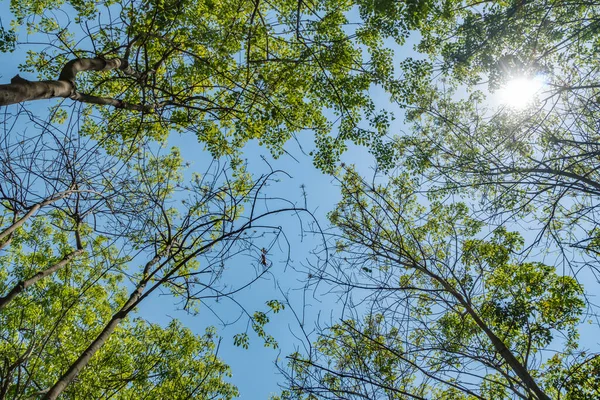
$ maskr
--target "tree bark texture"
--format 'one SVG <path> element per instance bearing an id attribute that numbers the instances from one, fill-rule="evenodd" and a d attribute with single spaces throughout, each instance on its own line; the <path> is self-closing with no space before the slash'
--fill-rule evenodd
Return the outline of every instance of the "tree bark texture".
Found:
<path id="1" fill-rule="evenodd" d="M 125 304 L 112 316 L 111 320 L 107 323 L 102 331 L 86 349 L 81 354 L 78 358 L 52 387 L 48 391 L 42 399 L 49 400 L 55 400 L 76 377 L 82 369 L 86 366 L 97 351 L 106 343 L 110 336 L 122 321 L 136 305 L 141 297 L 148 282 L 147 274 L 151 267 L 159 261 L 160 257 L 157 255 L 145 265 L 144 277 L 138 284 Z"/>
<path id="2" fill-rule="evenodd" d="M 148 111 L 148 106 L 129 104 L 117 99 L 97 97 L 78 93 L 76 89 L 76 78 L 78 73 L 84 71 L 102 71 L 118 69 L 129 75 L 134 75 L 133 71 L 126 60 L 121 58 L 107 59 L 96 57 L 94 58 L 79 58 L 67 62 L 63 68 L 58 80 L 38 81 L 29 81 L 17 75 L 12 79 L 10 84 L 0 85 L 0 106 L 22 103 L 26 101 L 55 98 L 70 98 L 77 101 L 111 106 L 140 111 Z"/>
<path id="3" fill-rule="evenodd" d="M 10 290 L 6 296 L 0 297 L 0 310 L 6 306 L 9 303 L 19 294 L 42 279 L 57 271 L 66 265 L 76 256 L 82 253 L 83 249 L 79 249 L 68 254 L 58 262 L 52 266 L 44 270 L 37 273 L 30 278 L 19 282 Z"/>

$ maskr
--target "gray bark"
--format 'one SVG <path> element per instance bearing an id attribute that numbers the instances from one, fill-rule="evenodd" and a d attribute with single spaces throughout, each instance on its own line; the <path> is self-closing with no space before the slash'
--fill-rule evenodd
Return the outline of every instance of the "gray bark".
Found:
<path id="1" fill-rule="evenodd" d="M 30 278 L 19 282 L 10 290 L 6 296 L 0 297 L 0 310 L 3 308 L 9 303 L 19 294 L 42 279 L 57 271 L 66 265 L 76 256 L 82 253 L 83 249 L 79 249 L 70 253 L 64 257 L 58 262 L 52 266 L 44 270 L 37 273 Z"/>
<path id="2" fill-rule="evenodd" d="M 10 84 L 0 85 L 0 106 L 21 103 L 27 101 L 56 98 L 70 98 L 77 101 L 103 105 L 110 105 L 115 107 L 139 111 L 150 111 L 153 107 L 126 103 L 120 100 L 93 96 L 78 93 L 76 89 L 76 77 L 79 72 L 88 71 L 102 71 L 118 69 L 129 75 L 135 75 L 135 71 L 129 66 L 127 60 L 119 58 L 107 59 L 97 58 L 80 58 L 72 60 L 66 63 L 61 72 L 58 80 L 36 81 L 29 81 L 17 75 L 12 79 Z"/>
<path id="3" fill-rule="evenodd" d="M 22 217 L 16 221 L 10 226 L 0 233 L 0 250 L 6 246 L 10 242 L 10 238 L 14 231 L 20 227 L 41 208 L 63 198 L 73 192 L 70 190 L 68 191 L 62 192 L 49 199 L 43 201 L 31 207 L 27 213 Z"/>
<path id="4" fill-rule="evenodd" d="M 148 281 L 148 273 L 152 267 L 159 261 L 160 257 L 157 255 L 150 261 L 146 265 L 143 273 L 144 277 L 138 284 L 127 301 L 118 312 L 115 313 L 99 335 L 95 339 L 61 377 L 45 394 L 43 399 L 48 400 L 55 400 L 75 378 L 79 373 L 89 362 L 93 356 L 106 342 L 110 336 L 121 322 L 133 309 L 141 298 Z"/>

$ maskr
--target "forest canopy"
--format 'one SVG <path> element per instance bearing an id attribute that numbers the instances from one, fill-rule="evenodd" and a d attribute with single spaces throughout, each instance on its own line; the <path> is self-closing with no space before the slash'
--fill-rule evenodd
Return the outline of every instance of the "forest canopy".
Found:
<path id="1" fill-rule="evenodd" d="M 212 398 L 257 397 L 238 390 L 244 371 L 229 367 L 219 353 L 222 346 L 253 347 L 255 342 L 283 350 L 275 361 L 280 374 L 262 374 L 276 399 L 600 399 L 600 350 L 595 340 L 599 326 L 596 301 L 600 239 L 596 202 L 600 192 L 600 72 L 600 5 L 592 1 L 548 0 L 467 1 L 461 0 L 252 0 L 15 0 L 3 5 L 0 40 L 3 59 L 16 61 L 0 68 L 2 121 L 0 132 L 0 399 L 55 398 Z M 165 317 L 159 323 L 150 317 L 159 299 L 192 324 Z M 330 182 L 317 197 L 303 181 L 316 171 Z M 211 312 L 220 327 L 206 324 Z M 294 194 L 284 182 L 302 187 Z"/>

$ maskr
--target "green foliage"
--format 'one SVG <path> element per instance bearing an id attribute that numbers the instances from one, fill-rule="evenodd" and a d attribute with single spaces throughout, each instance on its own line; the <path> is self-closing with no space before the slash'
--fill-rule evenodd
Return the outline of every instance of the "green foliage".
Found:
<path id="1" fill-rule="evenodd" d="M 583 351 L 570 356 L 559 354 L 555 355 L 547 362 L 549 387 L 555 396 L 561 395 L 561 397 L 570 400 L 594 399 L 600 396 L 600 364 L 598 355 L 588 356 Z M 563 368 L 565 361 L 568 361 L 568 368 Z"/>
<path id="2" fill-rule="evenodd" d="M 340 180 L 343 198 L 329 218 L 339 231 L 332 246 L 338 251 L 325 269 L 311 272 L 313 276 L 326 276 L 336 287 L 346 288 L 346 296 L 365 306 L 369 313 L 363 318 L 346 319 L 320 331 L 309 355 L 294 354 L 288 357 L 290 385 L 285 398 L 319 398 L 323 391 L 333 398 L 400 398 L 409 397 L 438 399 L 509 398 L 523 396 L 533 391 L 519 370 L 521 365 L 548 395 L 573 393 L 587 390 L 585 382 L 565 381 L 572 367 L 569 360 L 577 347 L 577 328 L 583 319 L 586 306 L 582 285 L 573 277 L 559 274 L 554 266 L 521 258 L 524 237 L 501 226 L 485 235 L 485 225 L 472 218 L 470 208 L 460 203 L 424 202 L 414 183 L 405 176 L 389 178 L 381 185 L 367 183 L 349 167 Z M 555 393 L 552 379 L 564 379 Z"/>
<path id="3" fill-rule="evenodd" d="M 142 393 L 153 399 L 176 398 L 180 399 L 195 398 L 202 399 L 216 396 L 226 399 L 236 398 L 239 394 L 235 386 L 222 380 L 231 376 L 230 368 L 215 356 L 215 329 L 209 328 L 204 336 L 196 335 L 175 320 L 165 328 L 137 319 L 130 324 L 126 324 L 117 332 L 80 377 L 78 382 L 65 395 L 74 398 L 98 398 L 102 396 L 93 388 L 108 386 L 102 391 L 115 393 L 116 397 L 125 399 L 138 396 Z"/>
<path id="4" fill-rule="evenodd" d="M 207 184 L 199 174 L 186 183 L 178 149 L 159 157 L 136 157 L 122 165 L 134 176 L 115 185 L 104 176 L 101 186 L 110 189 L 108 210 L 123 212 L 110 226 L 125 230 L 127 256 L 79 219 L 78 204 L 30 221 L 2 243 L 10 246 L 0 257 L 0 290 L 6 294 L 16 283 L 52 266 L 73 250 L 71 232 L 82 234 L 85 253 L 17 298 L 2 313 L 5 365 L 33 376 L 27 387 L 12 383 L 17 375 L 6 371 L 4 393 L 29 395 L 53 383 L 127 299 L 121 281 L 126 274 L 139 289 L 163 287 L 185 300 L 185 309 L 195 310 L 202 298 L 189 294 L 204 283 L 197 276 L 208 273 L 220 276 L 222 267 L 205 267 L 197 257 L 224 239 L 225 228 L 241 219 L 255 184 L 241 162 L 241 149 L 252 140 L 280 156 L 286 142 L 300 134 L 314 133 L 314 165 L 340 178 L 342 199 L 328 217 L 335 230 L 326 271 L 311 271 L 309 279 L 324 280 L 350 292 L 367 291 L 347 304 L 368 304 L 366 317 L 357 312 L 321 331 L 308 356 L 296 353 L 290 357 L 291 385 L 280 398 L 402 398 L 463 399 L 486 398 L 544 398 L 590 399 L 598 397 L 598 356 L 579 350 L 578 331 L 586 306 L 583 287 L 576 278 L 579 266 L 595 266 L 600 250 L 596 200 L 600 194 L 598 76 L 600 8 L 586 1 L 462 1 L 323 0 L 319 1 L 109 0 L 11 1 L 14 18 L 10 30 L 0 28 L 0 52 L 13 51 L 20 28 L 49 46 L 29 48 L 21 69 L 44 79 L 56 79 L 67 61 L 77 57 L 122 58 L 122 69 L 78 74 L 77 91 L 143 108 L 143 112 L 84 103 L 80 113 L 79 134 L 101 142 L 105 152 L 128 160 L 131 150 L 179 131 L 193 135 L 213 156 L 231 159 L 234 181 L 225 189 Z M 214 356 L 214 331 L 198 338 L 176 323 L 163 327 L 126 319 L 65 394 L 74 398 L 100 397 L 114 390 L 125 398 L 144 391 L 155 398 L 234 396 L 236 389 L 220 380 L 229 372 Z M 493 94 L 514 77 L 541 77 L 546 82 L 542 95 L 523 110 L 494 105 Z M 351 143 L 367 147 L 386 176 L 382 184 L 369 185 L 351 168 L 336 166 Z M 273 314 L 285 309 L 283 303 L 271 299 L 267 310 L 249 314 L 248 329 L 232 338 L 235 345 L 248 349 L 251 329 L 269 348 L 279 346 L 265 328 Z M 8 227 L 27 209 L 25 201 L 2 199 L 1 227 Z M 133 254 L 149 254 L 150 250 L 169 258 L 157 268 L 132 269 Z M 382 90 L 402 112 L 409 131 L 399 133 L 396 116 L 371 97 Z M 532 246 L 525 248 L 525 236 L 511 230 L 524 223 L 540 232 Z M 70 108 L 52 105 L 51 123 L 66 124 Z M 210 372 L 209 385 L 196 394 L 194 380 Z M 558 249 L 567 268 L 560 268 L 545 256 Z M 417 33 L 414 51 L 394 51 Z"/>
<path id="5" fill-rule="evenodd" d="M 7 30 L 3 27 L 0 26 L 0 52 L 4 53 L 9 52 L 13 52 L 15 48 L 16 36 L 15 32 L 11 30 Z"/>
<path id="6" fill-rule="evenodd" d="M 241 289 L 222 279 L 228 257 L 252 253 L 254 239 L 278 234 L 277 227 L 255 224 L 262 214 L 276 215 L 278 208 L 263 209 L 256 202 L 260 189 L 268 185 L 271 174 L 257 181 L 241 166 L 234 171 L 215 165 L 203 173 L 188 174 L 178 148 L 164 150 L 151 146 L 128 150 L 127 157 L 119 158 L 106 153 L 95 142 L 48 134 L 49 123 L 40 136 L 4 137 L 13 152 L 0 154 L 3 200 L 0 206 L 0 397 L 61 396 L 67 398 L 133 398 L 143 394 L 149 398 L 232 398 L 238 395 L 237 388 L 224 380 L 230 376 L 229 368 L 217 358 L 216 333 L 212 328 L 200 337 L 176 321 L 164 326 L 143 321 L 136 312 L 143 312 L 144 300 L 158 291 L 181 302 L 181 308 L 196 314 L 201 304 L 215 297 L 228 298 Z M 249 324 L 266 346 L 277 348 L 278 342 L 264 330 L 272 314 L 284 310 L 283 302 L 267 301 L 268 310 L 248 314 Z M 247 335 L 238 335 L 236 344 L 247 346 Z M 250 283 L 268 270 L 266 266 L 249 279 Z M 243 209 L 250 204 L 255 216 L 251 216 Z"/>
<path id="7" fill-rule="evenodd" d="M 430 56 L 421 62 L 431 71 L 439 71 L 438 75 L 426 74 L 408 75 L 404 86 L 417 97 L 410 99 L 406 122 L 411 126 L 409 131 L 393 139 L 398 163 L 429 184 L 423 190 L 440 199 L 450 195 L 471 196 L 480 203 L 480 210 L 497 221 L 535 218 L 543 233 L 560 246 L 573 246 L 586 250 L 589 256 L 597 257 L 593 241 L 596 219 L 589 217 L 597 207 L 595 200 L 599 189 L 597 171 L 598 71 L 594 61 L 598 56 L 598 6 L 572 1 L 526 1 L 486 2 L 477 5 L 455 0 L 429 14 L 433 19 L 420 26 L 421 40 L 415 49 Z M 498 104 L 498 91 L 512 78 L 535 78 L 544 83 L 538 98 L 523 109 Z"/>
<path id="8" fill-rule="evenodd" d="M 266 304 L 271 310 L 275 314 L 285 309 L 285 305 L 281 302 L 277 300 L 268 300 Z"/>
<path id="9" fill-rule="evenodd" d="M 128 104 L 142 104 L 151 110 L 145 113 L 87 105 L 82 123 L 82 134 L 105 141 L 105 146 L 113 151 L 123 142 L 133 144 L 148 138 L 163 141 L 173 130 L 192 133 L 215 156 L 235 156 L 247 141 L 255 140 L 277 156 L 283 154 L 283 146 L 289 139 L 306 130 L 314 131 L 316 147 L 315 165 L 330 172 L 349 142 L 368 146 L 384 166 L 393 161 L 391 148 L 383 142 L 394 116 L 382 110 L 377 110 L 369 92 L 374 85 L 384 87 L 395 93 L 402 88 L 394 77 L 393 52 L 384 46 L 384 39 L 391 38 L 400 43 L 425 20 L 433 8 L 431 1 L 381 2 L 363 1 L 356 3 L 362 22 L 358 25 L 348 18 L 355 4 L 346 1 L 328 0 L 306 5 L 286 0 L 272 2 L 193 0 L 172 0 L 104 1 L 74 0 L 57 2 L 33 1 L 12 1 L 11 10 L 15 17 L 14 26 L 26 25 L 30 35 L 50 40 L 52 51 L 32 49 L 21 69 L 37 74 L 41 79 L 56 79 L 66 62 L 75 57 L 126 57 L 133 72 L 119 71 L 84 73 L 77 76 L 77 91 L 104 98 L 116 98 Z M 73 10 L 75 15 L 67 31 L 55 10 Z M 95 21 L 94 30 L 88 29 L 89 21 Z M 115 18 L 107 19 L 107 8 Z M 77 40 L 81 34 L 87 37 L 85 41 Z"/>
<path id="10" fill-rule="evenodd" d="M 285 309 L 285 304 L 277 300 L 270 300 L 265 303 L 269 308 L 268 312 L 257 311 L 252 315 L 251 324 L 252 329 L 257 336 L 263 341 L 264 347 L 270 347 L 274 349 L 278 349 L 279 345 L 275 338 L 266 332 L 265 327 L 270 321 L 268 313 L 272 312 L 274 315 Z M 248 350 L 250 343 L 250 337 L 247 332 L 235 334 L 234 337 L 234 345 Z"/>
<path id="11" fill-rule="evenodd" d="M 247 349 L 249 348 L 249 338 L 247 333 L 239 333 L 234 336 L 234 345 L 237 346 Z"/>
<path id="12" fill-rule="evenodd" d="M 111 266 L 124 261 L 114 257 L 119 253 L 114 247 L 105 247 L 105 240 L 101 237 L 85 239 L 91 244 L 87 252 L 56 273 L 46 278 L 22 293 L 0 311 L 0 351 L 2 362 L 2 393 L 9 398 L 34 395 L 52 385 L 100 332 L 113 314 L 125 300 L 126 290 L 121 284 L 122 276 Z M 228 399 L 238 396 L 237 389 L 222 379 L 230 375 L 229 368 L 215 357 L 215 331 L 211 328 L 202 336 L 195 335 L 175 321 L 164 327 L 137 319 L 123 323 L 62 396 L 69 399 L 114 397 L 126 399 L 145 393 L 148 398 L 156 399 L 171 398 L 205 398 L 215 396 Z M 60 217 L 56 216 L 52 221 L 40 218 L 35 219 L 32 224 L 18 230 L 12 238 L 10 249 L 0 257 L 1 273 L 0 291 L 4 292 L 17 281 L 25 279 L 57 262 L 60 257 L 53 254 L 57 251 L 65 253 L 69 244 L 66 232 L 62 230 Z"/>

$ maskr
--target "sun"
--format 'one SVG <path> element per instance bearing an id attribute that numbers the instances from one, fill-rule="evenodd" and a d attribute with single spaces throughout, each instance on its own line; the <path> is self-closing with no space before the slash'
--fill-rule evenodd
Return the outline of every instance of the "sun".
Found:
<path id="1" fill-rule="evenodd" d="M 527 78 L 522 77 L 518 78 L 515 78 L 507 82 L 506 85 L 499 90 L 500 99 L 501 103 L 513 108 L 522 109 L 528 106 L 534 101 L 541 90 L 543 85 L 542 79 L 536 78 Z"/>

